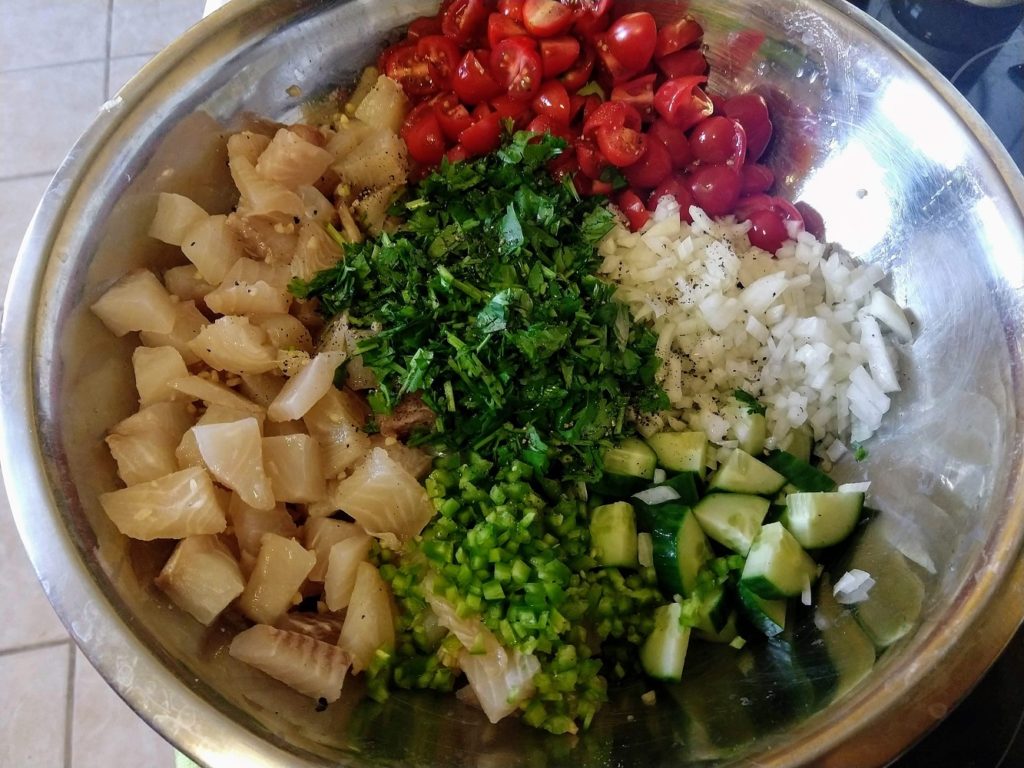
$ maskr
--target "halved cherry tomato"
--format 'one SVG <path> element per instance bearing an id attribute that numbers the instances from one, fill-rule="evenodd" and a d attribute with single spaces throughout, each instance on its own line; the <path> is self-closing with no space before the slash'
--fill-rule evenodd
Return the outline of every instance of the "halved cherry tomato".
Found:
<path id="1" fill-rule="evenodd" d="M 669 80 L 656 91 L 654 103 L 657 111 L 669 124 L 683 130 L 687 130 L 712 113 L 712 105 L 709 98 L 699 86 L 706 79 L 702 75 Z"/>
<path id="2" fill-rule="evenodd" d="M 685 49 L 657 60 L 658 67 L 666 77 L 670 79 L 694 75 L 702 75 L 708 72 L 708 62 L 703 52 L 698 49 Z"/>
<path id="3" fill-rule="evenodd" d="M 736 169 L 723 165 L 709 165 L 697 169 L 690 180 L 690 187 L 695 204 L 711 216 L 720 216 L 733 212 L 739 199 L 741 184 L 740 175 Z"/>
<path id="4" fill-rule="evenodd" d="M 639 131 L 642 123 L 639 112 L 632 106 L 623 102 L 610 101 L 601 103 L 584 121 L 583 130 L 584 137 L 592 138 L 598 129 L 603 128 L 615 129 L 628 128 L 634 131 Z"/>
<path id="5" fill-rule="evenodd" d="M 750 215 L 759 210 L 768 210 L 779 216 L 784 222 L 789 221 L 794 222 L 803 227 L 804 223 L 802 214 L 796 206 L 783 198 L 761 194 L 744 197 L 740 199 L 735 209 L 737 220 L 744 220 L 749 219 Z"/>
<path id="6" fill-rule="evenodd" d="M 711 116 L 703 120 L 693 128 L 689 138 L 694 158 L 704 164 L 726 164 L 739 168 L 743 163 L 747 145 L 745 132 L 739 121 L 723 116 Z"/>
<path id="7" fill-rule="evenodd" d="M 724 107 L 727 100 L 723 96 L 716 94 L 709 94 L 709 98 L 711 99 L 713 108 L 713 114 L 718 115 L 725 115 Z"/>
<path id="8" fill-rule="evenodd" d="M 607 32 L 599 35 L 595 38 L 595 49 L 605 72 L 610 76 L 613 83 L 621 82 L 630 78 L 638 71 L 626 65 L 618 56 L 613 47 Z"/>
<path id="9" fill-rule="evenodd" d="M 461 162 L 469 158 L 469 154 L 461 144 L 456 144 L 448 150 L 445 156 L 450 163 L 456 163 Z"/>
<path id="10" fill-rule="evenodd" d="M 561 182 L 565 177 L 575 175 L 579 170 L 579 164 L 574 150 L 569 146 L 561 154 L 557 155 L 548 162 L 548 169 L 552 176 L 555 180 Z"/>
<path id="11" fill-rule="evenodd" d="M 589 139 L 581 138 L 574 143 L 580 169 L 583 174 L 592 179 L 597 179 L 601 178 L 610 165 L 600 152 L 595 143 Z"/>
<path id="12" fill-rule="evenodd" d="M 495 47 L 503 40 L 507 38 L 525 35 L 527 34 L 526 29 L 519 23 L 500 13 L 494 12 L 488 17 L 487 28 L 487 36 L 488 42 L 491 48 Z"/>
<path id="13" fill-rule="evenodd" d="M 469 157 L 485 154 L 499 148 L 501 136 L 501 125 L 499 115 L 495 112 L 489 112 L 481 117 L 459 135 L 459 143 L 464 149 Z"/>
<path id="14" fill-rule="evenodd" d="M 415 42 L 389 49 L 382 54 L 381 68 L 386 75 L 400 84 L 404 92 L 411 97 L 432 95 L 440 90 L 442 79 L 438 71 L 429 61 L 418 55 Z"/>
<path id="15" fill-rule="evenodd" d="M 582 88 L 590 79 L 595 64 L 595 50 L 589 46 L 585 46 L 575 64 L 559 78 L 571 94 Z"/>
<path id="16" fill-rule="evenodd" d="M 662 142 L 648 134 L 645 152 L 637 162 L 627 167 L 623 171 L 625 178 L 633 189 L 649 190 L 655 188 L 672 173 L 672 161 L 668 150 Z"/>
<path id="17" fill-rule="evenodd" d="M 401 135 L 407 146 L 410 156 L 419 163 L 430 166 L 438 164 L 445 155 L 446 144 L 444 135 L 432 105 L 428 102 L 423 102 L 411 111 L 401 129 Z"/>
<path id="18" fill-rule="evenodd" d="M 418 18 L 411 22 L 408 28 L 406 36 L 409 41 L 417 40 L 421 38 L 442 33 L 441 24 L 441 19 L 437 16 L 430 16 Z"/>
<path id="19" fill-rule="evenodd" d="M 499 0 L 497 7 L 498 11 L 515 22 L 521 24 L 523 20 L 523 7 L 525 0 Z"/>
<path id="20" fill-rule="evenodd" d="M 429 35 L 419 39 L 416 44 L 416 51 L 418 56 L 432 65 L 442 80 L 444 86 L 448 84 L 459 63 L 461 55 L 459 49 L 452 40 L 442 35 Z"/>
<path id="21" fill-rule="evenodd" d="M 532 116 L 531 108 L 529 103 L 518 99 L 514 99 L 507 94 L 503 94 L 490 101 L 491 107 L 497 112 L 502 122 L 510 118 L 517 128 L 523 128 L 528 123 Z"/>
<path id="22" fill-rule="evenodd" d="M 627 103 L 634 107 L 645 121 L 654 118 L 654 86 L 656 75 L 652 73 L 634 79 L 615 86 L 612 90 L 610 98 L 614 101 Z"/>
<path id="23" fill-rule="evenodd" d="M 611 183 L 602 181 L 598 179 L 592 179 L 581 173 L 573 177 L 573 183 L 579 195 L 583 197 L 601 195 L 609 195 L 613 190 Z"/>
<path id="24" fill-rule="evenodd" d="M 552 119 L 547 115 L 539 114 L 529 123 L 526 130 L 539 134 L 549 133 L 554 136 L 564 139 L 567 142 L 571 142 L 572 134 L 566 124 L 558 122 Z"/>
<path id="25" fill-rule="evenodd" d="M 469 42 L 479 33 L 483 30 L 489 13 L 486 0 L 455 0 L 444 9 L 441 18 L 442 33 L 462 45 Z"/>
<path id="26" fill-rule="evenodd" d="M 767 104 L 764 98 L 758 94 L 750 92 L 732 97 L 726 101 L 723 108 L 726 115 L 738 121 L 743 127 L 746 133 L 747 141 L 747 156 L 750 161 L 755 161 L 762 156 L 772 137 L 773 129 Z"/>
<path id="27" fill-rule="evenodd" d="M 605 36 L 610 51 L 624 67 L 635 72 L 643 70 L 650 62 L 655 50 L 658 34 L 656 21 L 650 13 L 643 11 L 626 14 L 615 20 L 606 32 Z"/>
<path id="28" fill-rule="evenodd" d="M 649 135 L 663 143 L 668 151 L 673 165 L 677 169 L 683 169 L 692 161 L 692 152 L 689 140 L 683 130 L 673 127 L 661 119 L 656 119 L 649 130 Z"/>
<path id="29" fill-rule="evenodd" d="M 570 98 L 564 86 L 558 80 L 552 80 L 543 84 L 537 95 L 533 100 L 532 105 L 534 112 L 547 117 L 556 124 L 567 127 L 571 118 L 571 111 Z"/>
<path id="30" fill-rule="evenodd" d="M 775 213 L 765 208 L 751 213 L 747 219 L 751 226 L 747 233 L 751 244 L 768 252 L 774 254 L 788 238 L 788 234 L 784 221 Z"/>
<path id="31" fill-rule="evenodd" d="M 638 130 L 626 127 L 615 128 L 603 126 L 594 131 L 596 142 L 601 152 L 609 162 L 617 167 L 623 168 L 634 164 L 643 156 L 647 145 L 647 137 Z"/>
<path id="32" fill-rule="evenodd" d="M 651 216 L 643 202 L 637 194 L 631 190 L 624 190 L 616 197 L 616 204 L 626 217 L 629 223 L 631 231 L 638 231 L 650 220 Z"/>
<path id="33" fill-rule="evenodd" d="M 442 131 L 450 141 L 456 141 L 463 130 L 471 125 L 473 121 L 469 112 L 454 92 L 448 92 L 435 98 L 433 103 L 435 112 Z"/>
<path id="34" fill-rule="evenodd" d="M 509 96 L 527 101 L 533 98 L 539 91 L 542 84 L 542 63 L 533 41 L 527 37 L 516 37 L 503 40 L 492 50 L 490 62 L 492 72 L 497 82 L 506 89 Z"/>
<path id="35" fill-rule="evenodd" d="M 611 7 L 611 0 L 582 0 L 578 5 L 574 29 L 579 35 L 588 40 L 593 40 L 596 35 L 607 29 L 611 21 L 611 15 L 609 11 Z"/>
<path id="36" fill-rule="evenodd" d="M 825 227 L 823 219 L 820 213 L 808 203 L 801 201 L 797 201 L 794 205 L 795 209 L 802 215 L 805 230 L 820 241 L 825 241 Z"/>
<path id="37" fill-rule="evenodd" d="M 584 125 L 591 115 L 600 107 L 603 102 L 600 97 L 595 94 L 591 94 L 586 97 L 583 104 L 582 115 L 582 121 Z"/>
<path id="38" fill-rule="evenodd" d="M 680 217 L 688 222 L 692 222 L 692 218 L 689 212 L 689 208 L 693 203 L 693 197 L 687 178 L 680 176 L 672 176 L 661 183 L 650 195 L 647 202 L 648 208 L 655 210 L 662 197 L 672 196 L 679 205 Z"/>
<path id="39" fill-rule="evenodd" d="M 495 97 L 502 92 L 502 87 L 496 82 L 474 51 L 468 51 L 459 64 L 452 80 L 452 88 L 463 102 L 469 104 L 476 104 Z"/>
<path id="40" fill-rule="evenodd" d="M 575 19 L 573 10 L 567 6 L 556 0 L 525 0 L 523 7 L 523 21 L 528 31 L 538 37 L 551 37 L 562 34 L 570 27 Z"/>
<path id="41" fill-rule="evenodd" d="M 539 48 L 542 61 L 544 78 L 550 78 L 567 71 L 580 56 L 580 43 L 576 38 L 569 36 L 562 36 L 554 38 L 540 40 Z"/>
<path id="42" fill-rule="evenodd" d="M 657 40 L 654 52 L 654 56 L 659 59 L 666 56 L 699 43 L 703 36 L 703 29 L 697 21 L 688 15 L 676 21 L 662 26 L 657 32 Z"/>
<path id="43" fill-rule="evenodd" d="M 746 163 L 741 170 L 741 195 L 753 195 L 767 192 L 772 186 L 775 180 L 774 173 L 767 166 L 758 164 Z"/>

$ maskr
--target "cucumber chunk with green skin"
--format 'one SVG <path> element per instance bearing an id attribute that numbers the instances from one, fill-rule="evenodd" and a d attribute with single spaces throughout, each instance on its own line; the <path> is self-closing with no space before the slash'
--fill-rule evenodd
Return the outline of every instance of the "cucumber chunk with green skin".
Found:
<path id="1" fill-rule="evenodd" d="M 699 431 L 690 432 L 661 432 L 647 438 L 647 442 L 657 456 L 658 464 L 668 470 L 678 472 L 695 472 L 701 475 L 704 471 L 706 461 L 707 439 L 706 433 Z"/>
<path id="2" fill-rule="evenodd" d="M 721 465 L 711 478 L 709 484 L 709 490 L 713 490 L 771 496 L 777 493 L 786 483 L 786 477 L 741 449 L 736 449 L 730 454 L 725 463 Z"/>
<path id="3" fill-rule="evenodd" d="M 674 489 L 679 495 L 679 501 L 690 506 L 697 504 L 700 498 L 698 490 L 698 481 L 700 477 L 699 473 L 691 472 L 681 472 L 669 478 L 662 484 Z"/>
<path id="4" fill-rule="evenodd" d="M 617 445 L 607 450 L 603 457 L 603 468 L 605 472 L 614 475 L 641 478 L 645 480 L 652 480 L 657 464 L 657 457 L 654 451 L 643 441 L 637 438 L 626 438 Z"/>
<path id="5" fill-rule="evenodd" d="M 719 584 L 707 587 L 700 587 L 696 590 L 699 602 L 699 607 L 694 618 L 694 628 L 711 635 L 715 634 L 723 630 L 731 614 L 731 601 L 724 585 Z"/>
<path id="6" fill-rule="evenodd" d="M 616 502 L 598 507 L 591 512 L 590 529 L 591 539 L 597 561 L 601 565 L 607 567 L 637 568 L 638 564 L 637 528 L 634 508 L 627 502 Z"/>
<path id="7" fill-rule="evenodd" d="M 819 491 L 823 492 L 834 491 L 837 485 L 828 475 L 795 456 L 783 450 L 776 450 L 768 454 L 764 459 L 764 463 L 786 477 L 787 481 L 800 491 L 814 492 Z"/>
<path id="8" fill-rule="evenodd" d="M 846 565 L 846 570 L 859 569 L 869 574 L 875 583 L 868 593 L 867 599 L 851 606 L 857 621 L 879 650 L 886 648 L 900 639 L 912 629 L 920 617 L 924 595 L 924 586 L 920 578 L 913 571 L 904 556 L 889 543 L 881 538 L 881 533 L 871 534 L 876 525 L 870 525 Z"/>
<path id="9" fill-rule="evenodd" d="M 736 436 L 741 449 L 752 455 L 758 455 L 763 452 L 767 436 L 767 428 L 765 416 L 761 413 L 748 412 L 735 426 Z"/>
<path id="10" fill-rule="evenodd" d="M 681 680 L 691 629 L 680 624 L 681 607 L 677 602 L 657 607 L 654 614 L 654 629 L 644 642 L 640 652 L 641 666 L 650 677 L 664 681 L 677 682 Z"/>
<path id="11" fill-rule="evenodd" d="M 713 629 L 709 630 L 701 626 L 693 628 L 694 636 L 703 641 L 718 644 L 728 644 L 734 641 L 738 637 L 737 618 L 735 611 L 730 611 L 727 616 L 724 625 L 718 630 Z"/>
<path id="12" fill-rule="evenodd" d="M 746 617 L 754 627 L 768 637 L 774 637 L 782 632 L 785 628 L 788 605 L 786 600 L 782 599 L 770 600 L 762 598 L 747 588 L 741 582 L 738 586 L 737 591 L 742 608 Z"/>
<path id="13" fill-rule="evenodd" d="M 650 525 L 654 564 L 659 584 L 667 594 L 687 596 L 693 593 L 698 583 L 698 576 L 703 565 L 713 556 L 706 536 L 689 506 L 673 502 L 669 502 L 646 509 Z"/>
<path id="14" fill-rule="evenodd" d="M 792 535 L 781 523 L 776 522 L 763 526 L 752 544 L 740 578 L 740 583 L 755 594 L 766 599 L 785 598 L 800 595 L 806 586 L 813 583 L 817 576 L 817 566 Z"/>
<path id="15" fill-rule="evenodd" d="M 796 458 L 806 463 L 810 461 L 813 448 L 813 438 L 811 433 L 805 426 L 790 431 L 780 442 L 780 448 Z"/>
<path id="16" fill-rule="evenodd" d="M 741 555 L 746 555 L 759 531 L 770 506 L 769 500 L 762 497 L 748 494 L 713 493 L 704 497 L 694 508 L 694 512 L 705 533 L 712 539 Z"/>
<path id="17" fill-rule="evenodd" d="M 816 549 L 835 545 L 844 540 L 854 531 L 861 516 L 864 502 L 864 494 L 859 492 L 801 492 L 788 495 L 785 511 L 779 520 L 805 549 Z"/>

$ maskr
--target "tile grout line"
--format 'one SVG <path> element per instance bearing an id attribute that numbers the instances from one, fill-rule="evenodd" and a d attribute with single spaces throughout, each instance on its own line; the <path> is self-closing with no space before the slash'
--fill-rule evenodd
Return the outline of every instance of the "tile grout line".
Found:
<path id="1" fill-rule="evenodd" d="M 68 677 L 66 691 L 65 718 L 66 716 L 64 750 L 64 762 L 65 768 L 72 768 L 72 759 L 74 704 L 75 697 L 74 692 L 77 652 L 77 645 L 73 642 L 69 642 L 69 654 Z"/>
<path id="2" fill-rule="evenodd" d="M 35 72 L 41 70 L 54 68 L 73 67 L 89 64 L 100 63 L 107 61 L 122 61 L 128 59 L 140 57 L 152 57 L 159 51 L 142 51 L 114 56 L 97 57 L 68 61 L 30 65 L 29 66 L 0 68 L 0 75 L 14 75 Z"/>
<path id="3" fill-rule="evenodd" d="M 0 658 L 17 654 L 58 647 L 63 644 L 71 642 L 67 637 L 57 640 L 43 641 L 0 650 Z"/>
<path id="4" fill-rule="evenodd" d="M 0 175 L 0 183 L 10 181 L 17 181 L 34 179 L 39 178 L 51 178 L 56 172 L 56 168 L 52 169 L 54 170 L 41 172 L 33 172 L 4 176 Z"/>

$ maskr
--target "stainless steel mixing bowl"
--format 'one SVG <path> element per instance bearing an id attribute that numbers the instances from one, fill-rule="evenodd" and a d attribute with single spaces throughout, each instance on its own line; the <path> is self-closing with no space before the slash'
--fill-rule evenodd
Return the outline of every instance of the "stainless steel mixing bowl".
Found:
<path id="1" fill-rule="evenodd" d="M 169 605 L 149 584 L 166 549 L 124 541 L 98 509 L 97 493 L 115 486 L 114 468 L 102 442 L 104 430 L 135 407 L 128 342 L 111 338 L 85 308 L 111 280 L 138 264 L 169 264 L 175 253 L 144 235 L 159 190 L 186 192 L 210 210 L 227 209 L 224 133 L 251 113 L 282 119 L 298 116 L 300 103 L 352 78 L 372 57 L 387 32 L 432 9 L 430 2 L 237 0 L 172 44 L 106 105 L 55 177 L 26 236 L 8 294 L 2 332 L 3 471 L 21 533 L 50 600 L 90 660 L 137 712 L 183 751 L 210 766 L 414 765 L 418 766 L 807 764 L 864 767 L 885 763 L 946 713 L 997 655 L 1024 615 L 1022 547 L 1022 286 L 1024 282 L 1024 182 L 1000 146 L 965 101 L 915 54 L 872 20 L 838 1 L 788 0 L 752 4 L 744 0 L 694 0 L 688 7 L 705 24 L 719 93 L 756 88 L 771 100 L 779 131 L 771 162 L 787 191 L 812 203 L 824 216 L 831 239 L 890 271 L 892 291 L 916 319 L 917 341 L 901 354 L 905 378 L 886 429 L 871 443 L 868 462 L 841 464 L 840 472 L 874 480 L 877 544 L 903 552 L 927 586 L 924 609 L 914 631 L 882 655 L 871 674 L 846 697 L 817 709 L 785 706 L 787 675 L 736 669 L 737 664 L 694 649 L 684 684 L 651 709 L 636 705 L 636 689 L 611 703 L 593 729 L 575 742 L 545 736 L 509 721 L 496 728 L 451 699 L 400 694 L 383 706 L 359 700 L 358 686 L 327 712 L 225 656 L 223 629 L 208 632 Z M 662 15 L 678 14 L 685 3 L 647 3 Z"/>

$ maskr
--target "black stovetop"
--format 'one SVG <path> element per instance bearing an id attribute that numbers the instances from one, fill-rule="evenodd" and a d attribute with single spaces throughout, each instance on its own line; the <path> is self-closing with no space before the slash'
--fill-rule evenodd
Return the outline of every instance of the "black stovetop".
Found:
<path id="1" fill-rule="evenodd" d="M 956 86 L 997 134 L 1016 163 L 1024 172 L 1024 4 L 997 9 L 984 9 L 959 0 L 849 0 L 880 21 L 919 52 Z M 1008 649 L 962 704 L 922 741 L 895 763 L 893 768 L 1017 768 L 1024 765 L 1024 629 L 1012 641 Z"/>

